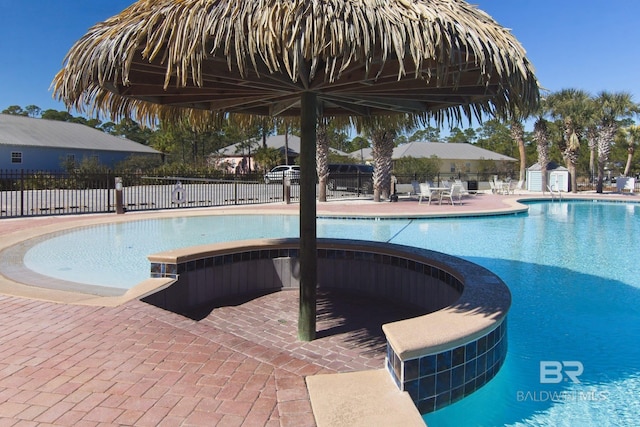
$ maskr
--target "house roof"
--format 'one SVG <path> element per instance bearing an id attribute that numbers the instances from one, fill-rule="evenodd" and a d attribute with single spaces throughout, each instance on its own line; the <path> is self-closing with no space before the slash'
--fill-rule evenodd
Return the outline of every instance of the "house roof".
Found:
<path id="1" fill-rule="evenodd" d="M 404 157 L 427 158 L 435 156 L 440 159 L 451 160 L 484 160 L 507 161 L 517 161 L 517 159 L 485 149 L 469 143 L 414 142 L 410 142 L 394 148 L 392 158 L 397 159 Z M 366 160 L 372 160 L 372 148 L 362 149 L 362 157 Z M 361 158 L 361 151 L 358 150 L 350 154 L 353 157 Z"/>
<path id="2" fill-rule="evenodd" d="M 152 154 L 161 154 L 160 152 L 142 144 L 123 138 L 114 136 L 82 124 L 5 114 L 0 114 L 0 145 L 79 149 L 99 151 L 113 151 Z"/>
<path id="3" fill-rule="evenodd" d="M 266 137 L 266 147 L 284 150 L 285 144 L 285 135 L 275 135 Z M 242 143 L 237 143 L 218 150 L 218 155 L 233 157 L 243 153 L 241 146 Z M 300 137 L 293 135 L 288 135 L 288 140 L 289 156 L 297 156 L 300 152 Z M 252 152 L 256 148 L 262 146 L 262 139 L 257 139 L 252 147 Z M 330 148 L 331 152 L 343 155 L 347 155 L 347 154 L 336 149 Z M 247 150 L 245 148 L 245 154 L 248 154 Z"/>
<path id="4" fill-rule="evenodd" d="M 547 164 L 547 171 L 567 171 L 569 170 L 565 167 L 560 165 L 552 161 Z M 530 171 L 541 171 L 541 165 L 538 163 L 534 164 L 527 169 Z"/>

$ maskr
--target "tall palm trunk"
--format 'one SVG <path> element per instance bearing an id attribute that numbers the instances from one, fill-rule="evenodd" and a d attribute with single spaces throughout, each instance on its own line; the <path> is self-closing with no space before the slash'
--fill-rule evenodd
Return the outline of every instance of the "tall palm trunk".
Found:
<path id="1" fill-rule="evenodd" d="M 615 124 L 611 122 L 605 122 L 599 129 L 597 141 L 598 161 L 598 179 L 596 189 L 596 193 L 603 193 L 604 171 L 607 161 L 608 163 L 611 148 L 611 144 L 615 136 L 617 130 Z"/>
<path id="2" fill-rule="evenodd" d="M 377 129 L 371 132 L 372 148 L 372 152 L 374 163 L 373 185 L 374 189 L 374 201 L 378 202 L 389 197 L 390 193 L 391 180 L 392 158 L 394 146 L 395 132 L 389 130 Z"/>
<path id="3" fill-rule="evenodd" d="M 628 146 L 627 151 L 628 153 L 624 171 L 624 176 L 629 177 L 631 170 L 631 168 L 637 142 L 640 138 L 640 126 L 631 125 L 627 130 L 626 129 Z"/>
<path id="4" fill-rule="evenodd" d="M 569 170 L 570 177 L 571 193 L 577 193 L 577 178 L 576 174 L 579 150 L 580 146 L 579 139 L 574 126 L 572 119 L 569 117 L 564 119 L 564 134 L 566 142 L 565 148 L 563 153 Z"/>
<path id="5" fill-rule="evenodd" d="M 537 145 L 538 158 L 538 162 L 541 168 L 541 185 L 543 194 L 546 190 L 547 186 L 547 166 L 549 162 L 548 158 L 549 140 L 547 125 L 547 121 L 541 118 L 534 123 L 534 139 Z"/>
<path id="6" fill-rule="evenodd" d="M 628 153 L 627 160 L 624 171 L 624 176 L 627 177 L 629 176 L 632 162 L 635 150 L 635 146 L 630 143 L 628 149 L 627 148 Z"/>
<path id="7" fill-rule="evenodd" d="M 587 141 L 590 154 L 589 166 L 590 182 L 592 184 L 595 176 L 595 161 L 597 149 L 597 139 L 598 131 L 596 126 L 590 126 L 587 131 Z"/>
<path id="8" fill-rule="evenodd" d="M 318 124 L 317 131 L 316 166 L 319 183 L 318 198 L 319 202 L 327 202 L 326 194 L 328 173 L 328 161 L 329 143 L 328 139 L 327 126 L 324 121 L 320 120 Z"/>
<path id="9" fill-rule="evenodd" d="M 518 121 L 514 120 L 511 122 L 511 126 L 510 130 L 512 138 L 516 143 L 518 147 L 519 155 L 520 159 L 519 178 L 520 181 L 524 181 L 526 176 L 526 155 L 524 139 L 524 129 L 522 123 Z"/>

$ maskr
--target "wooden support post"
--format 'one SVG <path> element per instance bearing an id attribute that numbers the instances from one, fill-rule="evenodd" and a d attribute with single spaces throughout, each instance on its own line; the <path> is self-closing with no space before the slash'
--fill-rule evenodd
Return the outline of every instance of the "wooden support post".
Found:
<path id="1" fill-rule="evenodd" d="M 299 252 L 300 268 L 300 290 L 298 328 L 298 338 L 302 341 L 311 341 L 315 339 L 316 331 L 317 246 L 316 223 L 316 146 L 317 98 L 315 93 L 305 91 L 301 96 L 301 110 L 300 177 L 300 248 Z"/>

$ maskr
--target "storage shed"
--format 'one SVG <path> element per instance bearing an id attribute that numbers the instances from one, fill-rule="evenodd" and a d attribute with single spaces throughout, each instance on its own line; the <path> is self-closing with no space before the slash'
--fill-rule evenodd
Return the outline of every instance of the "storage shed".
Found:
<path id="1" fill-rule="evenodd" d="M 554 162 L 550 162 L 547 166 L 547 186 L 554 191 L 558 191 L 569 192 L 569 172 L 567 168 L 558 165 Z M 538 162 L 527 169 L 527 191 L 538 192 L 543 191 L 542 186 L 542 180 L 541 167 Z M 544 191 L 548 191 L 548 189 L 544 189 Z"/>

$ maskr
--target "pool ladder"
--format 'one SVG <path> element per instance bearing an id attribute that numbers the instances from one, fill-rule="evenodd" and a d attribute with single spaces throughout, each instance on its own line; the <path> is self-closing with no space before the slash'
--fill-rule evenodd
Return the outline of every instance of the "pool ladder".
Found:
<path id="1" fill-rule="evenodd" d="M 552 200 L 553 201 L 555 201 L 555 197 L 554 194 L 556 194 L 560 202 L 561 200 L 562 202 L 562 194 L 560 190 L 558 189 L 554 191 L 551 186 L 548 186 L 547 184 L 547 188 L 551 194 Z"/>

